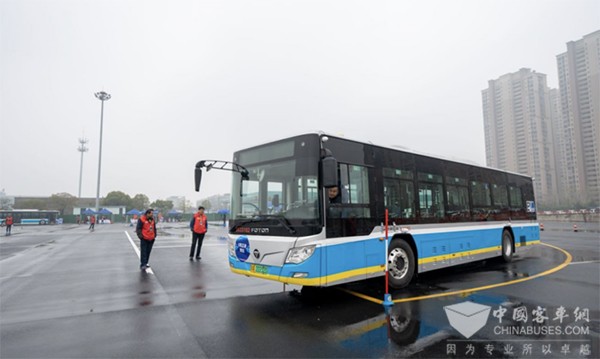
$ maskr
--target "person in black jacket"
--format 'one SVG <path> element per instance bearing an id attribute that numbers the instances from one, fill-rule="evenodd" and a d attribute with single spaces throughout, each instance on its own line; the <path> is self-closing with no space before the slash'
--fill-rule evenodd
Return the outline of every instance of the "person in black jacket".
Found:
<path id="1" fill-rule="evenodd" d="M 205 208 L 202 206 L 200 206 L 197 211 L 192 218 L 190 222 L 190 228 L 192 232 L 192 242 L 190 250 L 189 259 L 191 262 L 193 259 L 194 253 L 195 251 L 196 260 L 201 260 L 200 254 L 202 245 L 208 226 L 207 218 L 204 212 Z"/>
<path id="2" fill-rule="evenodd" d="M 153 209 L 148 209 L 138 220 L 136 230 L 137 235 L 140 240 L 140 269 L 145 270 L 150 267 L 148 263 L 150 255 L 156 236 L 156 224 L 155 220 L 153 216 Z"/>

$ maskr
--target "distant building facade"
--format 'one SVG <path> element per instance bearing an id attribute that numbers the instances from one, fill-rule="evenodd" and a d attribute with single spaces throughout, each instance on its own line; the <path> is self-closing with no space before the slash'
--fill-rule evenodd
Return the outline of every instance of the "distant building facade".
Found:
<path id="1" fill-rule="evenodd" d="M 581 40 L 567 42 L 567 52 L 557 55 L 560 98 L 560 117 L 555 127 L 557 148 L 558 175 L 562 201 L 575 201 L 585 203 L 590 201 L 597 205 L 600 201 L 600 30 L 585 36 Z"/>
<path id="2" fill-rule="evenodd" d="M 187 207 L 189 207 L 185 197 L 183 196 L 171 196 L 165 199 L 168 201 L 171 201 L 173 204 L 173 209 L 181 211 L 185 214 Z"/>
<path id="3" fill-rule="evenodd" d="M 497 79 L 489 81 L 489 87 L 482 91 L 487 166 L 528 174 L 536 179 L 534 183 L 538 200 L 543 206 L 562 207 L 599 206 L 600 202 L 600 30 L 584 36 L 580 40 L 567 42 L 567 52 L 557 55 L 559 89 L 547 89 L 546 76 L 527 69 L 504 75 Z"/>
<path id="4" fill-rule="evenodd" d="M 207 212 L 217 212 L 220 210 L 230 210 L 230 193 L 224 194 L 219 194 L 208 197 L 197 201 L 195 205 L 200 206 L 206 201 L 210 202 L 210 210 Z"/>
<path id="5" fill-rule="evenodd" d="M 555 160 L 555 151 L 552 145 L 553 130 L 552 121 L 553 120 L 550 91 L 547 86 L 545 74 L 538 73 L 529 69 L 523 68 L 516 72 L 504 75 L 497 79 L 488 81 L 488 88 L 482 91 L 482 97 L 486 154 L 486 162 L 488 166 L 528 175 L 535 179 L 534 185 L 539 204 L 547 206 L 553 205 L 557 195 Z"/>

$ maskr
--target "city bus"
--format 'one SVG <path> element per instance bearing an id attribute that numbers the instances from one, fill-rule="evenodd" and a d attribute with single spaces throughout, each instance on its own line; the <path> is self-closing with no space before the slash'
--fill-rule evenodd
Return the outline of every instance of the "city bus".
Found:
<path id="1" fill-rule="evenodd" d="M 540 241 L 532 179 L 523 175 L 426 155 L 393 147 L 385 147 L 315 132 L 281 140 L 234 152 L 233 161 L 205 160 L 197 162 L 195 170 L 196 191 L 200 186 L 203 170 L 221 169 L 233 171 L 230 220 L 228 231 L 228 259 L 231 271 L 237 274 L 305 286 L 325 287 L 385 275 L 387 261 L 389 284 L 394 288 L 404 288 L 420 273 L 499 256 L 509 263 L 515 254 Z M 386 227 L 389 241 L 386 253 Z"/>
<path id="2" fill-rule="evenodd" d="M 26 209 L 17 209 L 13 210 L 0 210 L 0 225 L 4 226 L 6 217 L 12 215 L 14 225 L 39 225 L 56 224 L 56 222 L 60 212 L 56 210 L 48 210 Z"/>

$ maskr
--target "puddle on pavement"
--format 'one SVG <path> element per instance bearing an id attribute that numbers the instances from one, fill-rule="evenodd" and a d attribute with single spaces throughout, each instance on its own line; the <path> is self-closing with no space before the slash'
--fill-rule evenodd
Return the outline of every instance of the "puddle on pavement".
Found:
<path id="1" fill-rule="evenodd" d="M 191 294 L 192 298 L 197 299 L 202 299 L 206 298 L 206 292 L 202 289 L 205 289 L 201 286 L 195 286 L 192 290 Z"/>
<path id="2" fill-rule="evenodd" d="M 152 305 L 154 302 L 154 293 L 153 291 L 154 287 L 151 275 L 144 271 L 140 271 L 140 278 L 138 284 L 138 295 L 137 299 L 138 305 L 143 307 Z"/>

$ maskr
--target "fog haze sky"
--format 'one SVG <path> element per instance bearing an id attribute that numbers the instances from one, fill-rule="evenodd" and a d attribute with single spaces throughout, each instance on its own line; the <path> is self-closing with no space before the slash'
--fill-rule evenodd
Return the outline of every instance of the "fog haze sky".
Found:
<path id="1" fill-rule="evenodd" d="M 546 74 L 549 87 L 557 87 L 556 55 L 566 51 L 566 44 L 600 28 L 600 2 L 596 0 L 444 1 L 249 1 L 0 0 L 0 186 L 9 196 L 46 196 L 63 191 L 77 196 L 80 159 L 78 137 L 89 138 L 89 150 L 84 156 L 82 197 L 95 197 L 98 160 L 100 105 L 93 92 L 105 90 L 113 97 L 105 103 L 101 195 L 117 189 L 132 195 L 143 192 L 153 200 L 175 195 L 194 201 L 230 190 L 230 173 L 215 171 L 205 174 L 200 194 L 193 191 L 193 168 L 198 159 L 231 159 L 233 151 L 301 133 L 322 131 L 383 145 L 399 145 L 419 151 L 485 164 L 481 92 L 490 80 L 525 67 Z"/>

